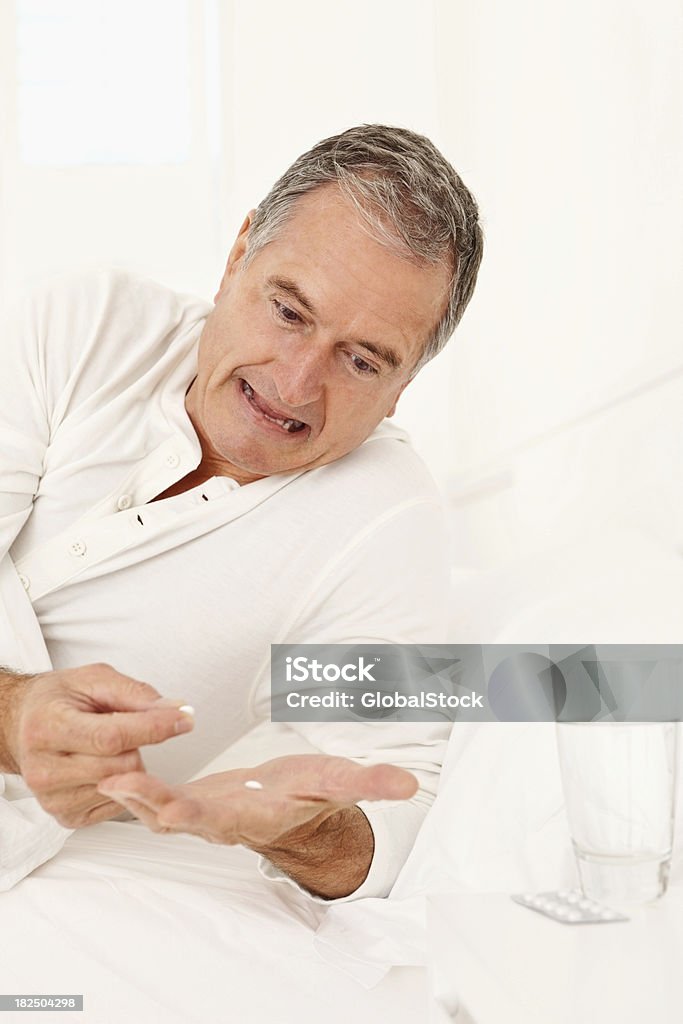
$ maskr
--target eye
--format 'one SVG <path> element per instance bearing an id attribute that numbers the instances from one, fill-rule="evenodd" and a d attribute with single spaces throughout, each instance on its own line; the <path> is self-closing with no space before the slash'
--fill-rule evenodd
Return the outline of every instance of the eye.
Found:
<path id="1" fill-rule="evenodd" d="M 273 300 L 273 304 L 278 318 L 287 324 L 295 324 L 302 321 L 301 320 L 300 316 L 292 309 L 277 300 Z"/>
<path id="2" fill-rule="evenodd" d="M 351 353 L 351 361 L 354 368 L 359 375 L 375 375 L 379 372 L 374 366 L 370 364 L 355 353 Z"/>

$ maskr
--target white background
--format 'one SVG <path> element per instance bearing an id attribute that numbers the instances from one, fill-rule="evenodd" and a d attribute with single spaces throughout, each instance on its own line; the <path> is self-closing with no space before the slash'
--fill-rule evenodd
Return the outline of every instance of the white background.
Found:
<path id="1" fill-rule="evenodd" d="M 683 355 L 678 307 L 681 289 L 683 132 L 682 9 L 678 0 L 553 1 L 349 0 L 343 4 L 287 0 L 0 0 L 0 294 L 49 272 L 113 264 L 138 270 L 181 290 L 213 296 L 232 240 L 243 218 L 292 159 L 319 139 L 356 123 L 380 121 L 408 126 L 432 137 L 480 200 L 487 247 L 476 295 L 450 347 L 407 389 L 397 413 L 452 502 L 455 563 L 472 567 L 497 566 L 597 527 L 635 526 L 680 558 L 683 449 L 681 422 Z"/>

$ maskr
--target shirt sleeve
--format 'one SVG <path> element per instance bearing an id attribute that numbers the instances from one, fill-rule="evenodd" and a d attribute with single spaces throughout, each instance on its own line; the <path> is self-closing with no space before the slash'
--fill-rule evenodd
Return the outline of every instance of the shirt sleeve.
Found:
<path id="1" fill-rule="evenodd" d="M 3 312 L 0 322 L 0 665 L 9 671 L 30 673 L 50 670 L 52 666 L 33 608 L 10 557 L 10 548 L 30 515 L 43 472 L 50 431 L 44 371 L 45 362 L 40 343 L 38 305 L 25 299 Z M 64 828 L 39 805 L 18 775 L 0 773 L 0 891 L 5 891 L 58 851 L 73 830 Z"/>
<path id="2" fill-rule="evenodd" d="M 4 557 L 30 514 L 42 475 L 49 438 L 49 424 L 41 355 L 34 311 L 25 299 L 3 312 L 0 324 L 0 558 Z"/>
<path id="3" fill-rule="evenodd" d="M 50 419 L 52 402 L 48 395 L 45 366 L 46 362 L 41 324 L 45 319 L 45 296 L 37 292 L 23 297 L 4 309 L 0 317 L 0 664 L 9 671 L 29 673 L 47 671 L 52 667 L 32 605 L 12 560 L 10 553 L 13 544 L 30 516 L 44 473 L 51 433 Z"/>
<path id="4" fill-rule="evenodd" d="M 379 518 L 319 572 L 318 583 L 283 643 L 321 644 L 441 643 L 445 642 L 449 588 L 447 546 L 443 509 L 436 501 L 414 501 Z M 413 845 L 422 822 L 434 798 L 450 729 L 447 723 L 311 722 L 291 724 L 308 742 L 325 754 L 348 757 L 360 764 L 390 763 L 410 770 L 418 779 L 420 789 L 410 801 L 359 803 L 372 828 L 375 844 L 372 864 L 364 883 L 353 893 L 337 903 L 368 896 L 387 896 Z M 260 680 L 257 696 L 262 714 L 269 699 L 269 678 Z M 264 861 L 260 869 L 268 877 L 286 880 L 287 876 Z"/>

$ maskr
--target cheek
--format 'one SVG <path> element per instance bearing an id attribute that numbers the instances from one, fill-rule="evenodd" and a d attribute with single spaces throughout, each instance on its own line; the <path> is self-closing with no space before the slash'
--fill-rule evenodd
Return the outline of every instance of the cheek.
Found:
<path id="1" fill-rule="evenodd" d="M 329 415 L 332 411 L 328 404 L 328 424 L 336 423 L 334 430 L 340 443 L 350 441 L 356 444 L 361 443 L 387 415 L 393 403 L 384 392 L 381 397 L 364 392 L 358 393 L 354 388 L 337 391 L 334 403 L 334 415 Z"/>
<path id="2" fill-rule="evenodd" d="M 262 318 L 258 320 L 254 318 L 241 321 L 242 326 L 225 333 L 211 347 L 213 365 L 228 373 L 240 368 L 270 362 L 278 351 L 278 337 L 275 325 L 270 324 Z"/>

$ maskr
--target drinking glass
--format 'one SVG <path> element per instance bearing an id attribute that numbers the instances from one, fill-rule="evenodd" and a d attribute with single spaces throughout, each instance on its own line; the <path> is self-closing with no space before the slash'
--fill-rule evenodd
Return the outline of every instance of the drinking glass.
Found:
<path id="1" fill-rule="evenodd" d="M 563 723 L 557 725 L 558 752 L 568 820 L 582 888 L 586 896 L 607 903 L 649 902 L 658 899 L 666 891 L 673 843 L 678 737 L 678 723 L 607 723 Z"/>

